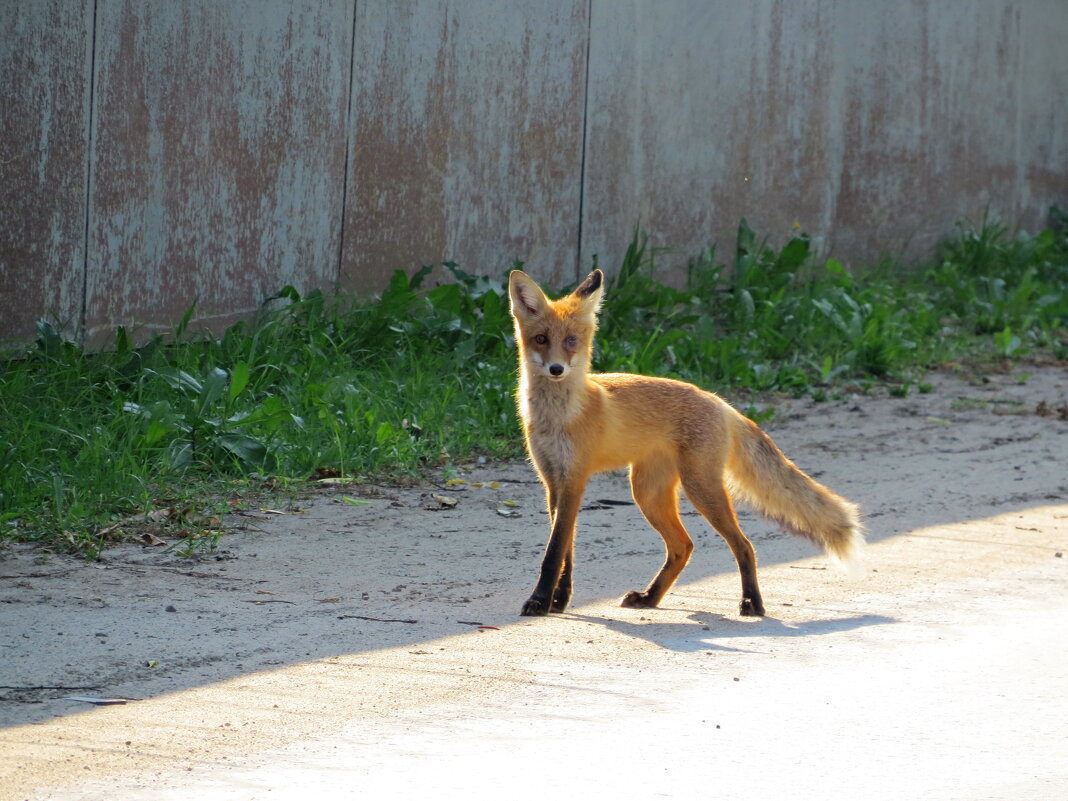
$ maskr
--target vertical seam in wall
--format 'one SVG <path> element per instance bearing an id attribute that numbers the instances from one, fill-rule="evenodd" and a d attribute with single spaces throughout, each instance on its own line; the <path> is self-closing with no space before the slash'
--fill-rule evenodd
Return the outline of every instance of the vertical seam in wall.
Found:
<path id="1" fill-rule="evenodd" d="M 93 134 L 96 85 L 95 84 L 96 62 L 97 0 L 93 2 L 90 38 L 89 79 L 86 145 L 86 158 L 83 229 L 82 291 L 78 327 L 76 337 L 83 346 L 86 340 L 86 328 L 88 308 L 88 285 L 90 222 L 92 196 Z"/>
<path id="2" fill-rule="evenodd" d="M 579 196 L 577 238 L 577 244 L 575 266 L 575 280 L 580 280 L 582 273 L 583 242 L 584 230 L 585 196 L 587 154 L 587 137 L 589 106 L 589 87 L 590 55 L 592 32 L 592 6 L 593 0 L 587 0 L 587 28 L 583 93 L 582 124 L 580 163 Z"/>
<path id="3" fill-rule="evenodd" d="M 1015 32 L 1016 38 L 1014 87 L 1015 103 L 1014 158 L 1016 170 L 1015 183 L 1012 194 L 1014 198 L 1015 208 L 1013 212 L 1012 226 L 1019 226 L 1026 211 L 1024 197 L 1025 191 L 1029 195 L 1022 159 L 1022 98 L 1024 74 L 1023 69 L 1025 44 L 1023 40 L 1024 23 L 1023 16 L 1027 12 L 1021 7 L 1016 7 Z M 1030 205 L 1028 196 L 1026 205 Z"/>
<path id="4" fill-rule="evenodd" d="M 339 247 L 335 285 L 339 287 L 341 283 L 344 254 L 344 247 L 347 213 L 348 192 L 353 133 L 353 123 L 352 118 L 355 63 L 357 8 L 358 0 L 354 0 L 352 8 L 352 17 L 350 47 L 350 57 L 348 90 L 345 120 L 345 150 L 342 192 L 340 214 Z"/>

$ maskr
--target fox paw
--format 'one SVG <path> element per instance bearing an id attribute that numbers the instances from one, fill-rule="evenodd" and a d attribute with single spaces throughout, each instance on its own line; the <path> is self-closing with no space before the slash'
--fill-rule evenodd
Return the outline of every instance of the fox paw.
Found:
<path id="1" fill-rule="evenodd" d="M 522 608 L 521 613 L 522 616 L 544 616 L 548 614 L 549 610 L 548 606 L 543 599 L 532 597 L 526 601 Z"/>
<path id="2" fill-rule="evenodd" d="M 565 595 L 558 592 L 553 597 L 549 611 L 557 613 L 565 611 L 570 601 L 570 594 Z"/>
<path id="3" fill-rule="evenodd" d="M 630 591 L 625 595 L 621 601 L 620 606 L 628 608 L 655 608 L 658 604 L 651 600 L 647 593 L 635 591 Z"/>
<path id="4" fill-rule="evenodd" d="M 744 616 L 751 616 L 760 617 L 764 616 L 765 612 L 761 598 L 755 598 L 743 597 L 740 606 L 740 614 Z"/>

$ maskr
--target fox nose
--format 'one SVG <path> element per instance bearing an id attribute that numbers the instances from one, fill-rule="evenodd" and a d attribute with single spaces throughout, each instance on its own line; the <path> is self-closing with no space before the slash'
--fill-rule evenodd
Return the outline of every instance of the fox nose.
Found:
<path id="1" fill-rule="evenodd" d="M 549 366 L 549 373 L 553 376 L 561 376 L 564 371 L 564 366 L 558 363 L 554 363 Z"/>

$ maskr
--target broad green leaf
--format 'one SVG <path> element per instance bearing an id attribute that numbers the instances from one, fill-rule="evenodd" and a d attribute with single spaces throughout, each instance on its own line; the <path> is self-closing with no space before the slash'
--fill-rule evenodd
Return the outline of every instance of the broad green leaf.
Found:
<path id="1" fill-rule="evenodd" d="M 187 469 L 193 464 L 193 451 L 191 442 L 181 440 L 177 440 L 172 443 L 167 452 L 167 462 L 170 468 L 177 471 L 182 471 Z"/>
<path id="2" fill-rule="evenodd" d="M 217 367 L 213 367 L 203 381 L 200 401 L 202 410 L 206 410 L 216 403 L 225 393 L 229 381 L 229 377 L 224 369 Z"/>
<path id="3" fill-rule="evenodd" d="M 230 384 L 228 395 L 228 400 L 231 404 L 238 397 L 248 384 L 250 377 L 250 369 L 248 363 L 243 361 L 235 364 L 231 375 Z"/>
<path id="4" fill-rule="evenodd" d="M 264 444 L 248 436 L 237 434 L 223 434 L 218 437 L 218 444 L 234 456 L 246 467 L 261 467 L 266 461 L 268 454 L 268 449 Z"/>
<path id="5" fill-rule="evenodd" d="M 378 444 L 382 444 L 388 440 L 393 436 L 393 428 L 391 424 L 387 422 L 383 422 L 378 427 L 376 431 L 376 441 Z"/>
<path id="6" fill-rule="evenodd" d="M 202 392 L 203 388 L 201 382 L 187 372 L 181 369 L 168 367 L 155 371 L 151 371 L 165 380 L 168 384 L 174 388 L 198 395 Z"/>

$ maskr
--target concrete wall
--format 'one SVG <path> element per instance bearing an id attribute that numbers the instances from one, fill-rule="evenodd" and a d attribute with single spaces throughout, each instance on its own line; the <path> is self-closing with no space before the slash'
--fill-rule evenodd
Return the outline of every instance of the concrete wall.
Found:
<path id="1" fill-rule="evenodd" d="M 907 260 L 921 258 L 964 217 L 979 218 L 987 206 L 1011 224 L 1034 228 L 1045 224 L 1048 205 L 1068 199 L 1068 3 L 912 0 L 897 2 L 783 2 L 713 3 L 693 0 L 655 4 L 634 1 L 593 3 L 582 262 L 597 252 L 608 266 L 617 263 L 636 219 L 657 239 L 687 257 L 716 242 L 729 264 L 738 219 L 745 216 L 756 231 L 783 240 L 796 222 L 820 241 L 824 250 L 847 262 L 870 263 L 886 253 Z"/>
<path id="2" fill-rule="evenodd" d="M 346 3 L 291 3 L 286 0 L 228 0 L 222 3 L 163 0 L 98 0 L 89 205 L 85 333 L 92 340 L 128 320 L 170 324 L 196 299 L 201 319 L 229 318 L 251 309 L 282 285 L 329 286 L 336 282 L 340 252 L 352 23 L 352 0 Z"/>
<path id="3" fill-rule="evenodd" d="M 559 284 L 579 277 L 597 254 L 600 265 L 614 269 L 637 222 L 674 251 L 668 268 L 716 242 L 728 260 L 739 218 L 778 241 L 798 223 L 836 257 L 857 264 L 886 254 L 919 258 L 962 217 L 978 218 L 988 206 L 1013 226 L 1040 227 L 1050 203 L 1068 204 L 1068 8 L 1064 0 L 860 0 L 558 0 L 530 3 L 489 0 L 21 0 L 0 6 L 0 341 L 27 338 L 37 317 L 52 316 L 88 343 L 101 342 L 119 324 L 166 328 L 196 299 L 201 319 L 220 325 L 248 312 L 281 285 L 375 290 L 394 271 L 452 259 L 469 271 L 498 274 L 519 258 L 538 276 Z"/>
<path id="4" fill-rule="evenodd" d="M 93 19 L 93 1 L 46 0 L 39 3 L 0 3 L 0 340 L 32 336 L 36 318 L 47 315 L 61 321 L 70 332 L 79 330 L 84 302 L 85 265 L 86 193 L 89 152 L 89 120 Z"/>
<path id="5" fill-rule="evenodd" d="M 398 3 L 393 0 L 360 0 L 357 5 L 351 151 L 341 283 L 366 288 L 381 286 L 390 272 L 453 259 L 470 272 L 497 272 L 517 258 L 532 263 L 544 277 L 568 281 L 575 273 L 580 211 L 584 88 L 589 21 L 587 0 L 564 0 L 548 3 L 502 3 L 497 0 L 477 0 Z"/>

